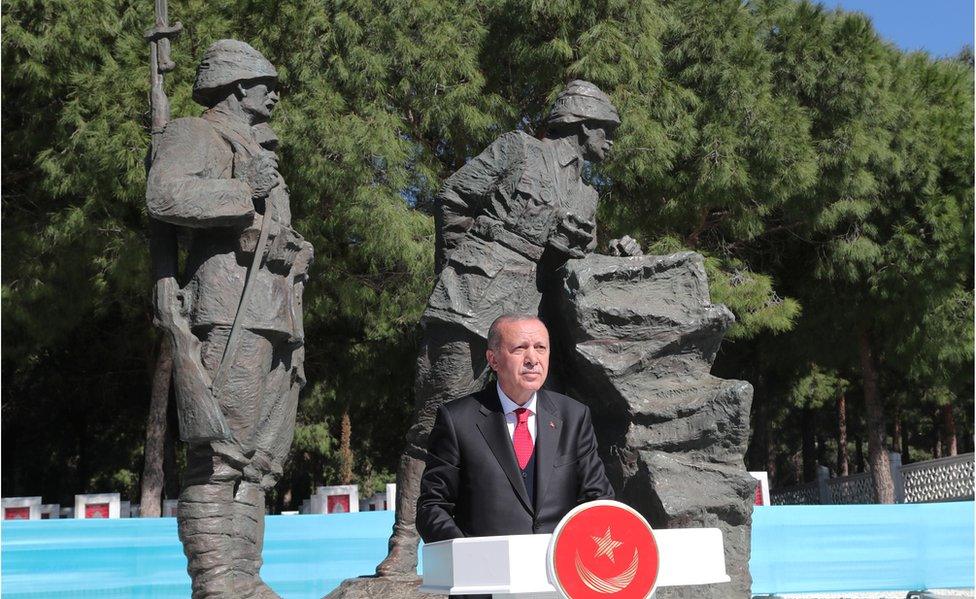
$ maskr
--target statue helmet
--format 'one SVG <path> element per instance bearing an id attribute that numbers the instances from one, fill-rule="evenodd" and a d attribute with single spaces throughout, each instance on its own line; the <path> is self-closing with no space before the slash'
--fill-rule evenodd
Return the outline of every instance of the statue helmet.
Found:
<path id="1" fill-rule="evenodd" d="M 592 121 L 617 127 L 621 121 L 618 113 L 608 96 L 595 85 L 587 81 L 577 79 L 570 82 L 564 90 L 557 96 L 546 123 L 550 128 L 580 122 Z"/>
<path id="2" fill-rule="evenodd" d="M 207 105 L 214 91 L 237 82 L 263 78 L 277 78 L 277 72 L 273 65 L 259 52 L 247 43 L 237 40 L 223 39 L 215 42 L 206 50 L 197 71 L 193 91 L 193 99 L 202 105 Z"/>

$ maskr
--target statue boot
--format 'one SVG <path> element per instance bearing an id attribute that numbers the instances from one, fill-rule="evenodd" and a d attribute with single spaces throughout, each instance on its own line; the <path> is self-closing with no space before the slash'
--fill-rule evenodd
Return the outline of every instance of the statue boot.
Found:
<path id="1" fill-rule="evenodd" d="M 192 581 L 192 599 L 227 599 L 239 597 L 232 558 L 236 541 L 230 533 L 234 526 L 234 486 L 232 481 L 220 481 L 185 486 L 181 493 L 178 509 L 178 534 L 188 561 L 187 569 Z"/>
<path id="2" fill-rule="evenodd" d="M 265 491 L 259 484 L 245 480 L 239 484 L 234 499 L 234 510 L 235 514 L 233 530 L 234 542 L 234 565 L 241 578 L 241 596 L 259 599 L 280 599 L 279 595 L 268 586 L 260 577 L 260 570 L 263 563 L 262 555 L 265 527 Z"/>
<path id="3" fill-rule="evenodd" d="M 425 461 L 410 455 L 409 449 L 401 457 L 398 469 L 396 503 L 396 521 L 393 532 L 388 543 L 388 555 L 376 568 L 377 575 L 384 577 L 415 577 L 417 573 L 419 535 L 415 525 L 417 501 L 419 490 L 419 482 L 425 467 Z"/>
<path id="4" fill-rule="evenodd" d="M 376 568 L 377 576 L 417 578 L 418 548 L 420 537 L 416 527 L 417 502 L 420 492 L 420 483 L 426 464 L 428 438 L 438 409 L 446 401 L 472 393 L 484 387 L 490 372 L 484 360 L 484 340 L 470 333 L 454 327 L 437 325 L 428 328 L 416 365 L 415 404 L 413 423 L 406 436 L 407 445 L 398 465 L 396 486 L 396 520 L 388 545 L 388 555 Z"/>

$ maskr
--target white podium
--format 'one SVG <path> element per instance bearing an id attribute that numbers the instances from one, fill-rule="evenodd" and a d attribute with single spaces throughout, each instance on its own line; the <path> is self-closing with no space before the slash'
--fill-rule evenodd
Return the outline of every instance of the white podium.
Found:
<path id="1" fill-rule="evenodd" d="M 560 595 L 549 581 L 547 573 L 547 554 L 551 534 L 463 538 L 428 544 L 423 547 L 424 576 L 420 591 L 433 594 L 491 594 L 496 598 L 519 599 L 558 599 Z M 725 570 L 723 538 L 720 529 L 697 528 L 693 529 L 657 529 L 653 531 L 659 554 L 657 587 L 721 583 L 731 581 Z"/>

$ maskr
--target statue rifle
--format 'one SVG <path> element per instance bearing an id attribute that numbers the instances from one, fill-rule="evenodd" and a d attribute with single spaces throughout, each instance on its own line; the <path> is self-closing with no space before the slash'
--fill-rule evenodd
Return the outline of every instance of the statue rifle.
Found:
<path id="1" fill-rule="evenodd" d="M 150 217 L 150 247 L 154 284 L 154 305 L 156 324 L 167 331 L 162 343 L 173 343 L 174 364 L 172 374 L 175 385 L 181 437 L 188 442 L 226 441 L 233 438 L 230 430 L 209 385 L 210 381 L 197 355 L 180 356 L 180 352 L 198 352 L 199 343 L 181 343 L 178 339 L 196 341 L 189 329 L 183 330 L 172 322 L 172 316 L 178 312 L 178 247 L 177 230 L 174 225 Z M 170 56 L 171 42 L 182 30 L 182 23 L 168 24 L 167 0 L 155 0 L 155 24 L 143 34 L 150 45 L 150 71 L 151 139 L 147 167 L 155 160 L 161 136 L 170 118 L 170 105 L 164 89 L 164 74 L 173 70 L 175 65 Z"/>
<path id="2" fill-rule="evenodd" d="M 170 117 L 170 105 L 164 89 L 164 73 L 174 70 L 175 65 L 170 56 L 171 39 L 177 37 L 182 29 L 182 23 L 176 22 L 173 26 L 168 25 L 168 15 L 167 0 L 155 0 L 155 25 L 145 32 L 145 38 L 150 44 L 150 67 L 151 143 L 149 155 L 149 165 L 155 158 L 160 137 Z M 151 235 L 150 250 L 153 268 L 153 275 L 157 294 L 161 289 L 160 280 L 173 278 L 174 288 L 178 265 L 176 231 L 175 226 L 150 218 Z"/>
<path id="3" fill-rule="evenodd" d="M 170 56 L 171 39 L 177 37 L 183 29 L 180 21 L 168 26 L 168 13 L 167 0 L 155 0 L 155 25 L 144 33 L 144 37 L 150 44 L 150 80 L 151 84 L 150 101 L 152 113 L 152 146 L 150 158 L 154 160 L 159 138 L 170 117 L 170 106 L 163 84 L 163 74 L 171 71 L 176 67 Z"/>
<path id="4" fill-rule="evenodd" d="M 215 396 L 227 381 L 230 370 L 234 363 L 240 343 L 240 336 L 244 320 L 254 292 L 256 275 L 260 269 L 269 240 L 272 217 L 271 202 L 269 197 L 266 202 L 258 241 L 255 248 L 250 267 L 247 274 L 244 288 L 221 361 L 214 376 L 212 388 Z"/>

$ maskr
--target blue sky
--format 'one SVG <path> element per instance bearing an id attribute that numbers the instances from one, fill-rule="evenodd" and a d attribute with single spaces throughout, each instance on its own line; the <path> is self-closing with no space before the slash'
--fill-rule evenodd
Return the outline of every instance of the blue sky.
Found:
<path id="1" fill-rule="evenodd" d="M 956 55 L 965 44 L 973 45 L 974 27 L 974 0 L 822 0 L 825 6 L 864 13 L 870 16 L 876 30 L 882 36 L 904 50 L 926 50 L 935 57 Z"/>

